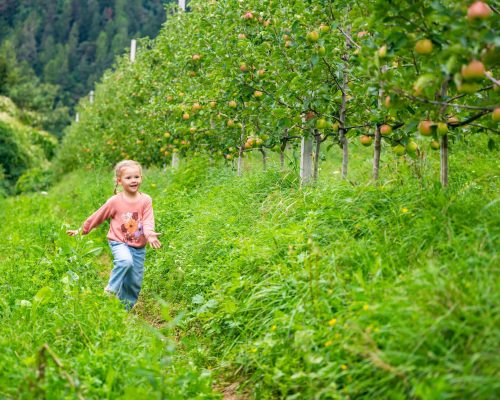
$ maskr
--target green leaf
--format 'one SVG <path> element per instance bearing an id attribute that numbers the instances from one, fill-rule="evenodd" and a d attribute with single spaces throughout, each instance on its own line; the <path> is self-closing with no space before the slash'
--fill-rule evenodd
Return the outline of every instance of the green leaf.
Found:
<path id="1" fill-rule="evenodd" d="M 34 297 L 33 300 L 36 302 L 40 304 L 44 304 L 48 302 L 52 298 L 53 294 L 53 289 L 47 286 L 42 288 L 41 288 Z"/>

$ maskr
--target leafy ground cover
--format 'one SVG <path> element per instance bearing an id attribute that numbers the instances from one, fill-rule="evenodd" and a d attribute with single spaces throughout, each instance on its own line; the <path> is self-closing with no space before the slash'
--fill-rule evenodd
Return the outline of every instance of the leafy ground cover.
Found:
<path id="1" fill-rule="evenodd" d="M 77 225 L 113 191 L 109 171 L 80 170 L 66 177 L 46 196 L 36 194 L 1 200 L 2 233 L 0 288 L 0 396 L 11 399 L 21 393 L 26 399 L 45 393 L 50 397 L 120 398 L 124 397 L 207 398 L 220 396 L 215 391 L 237 382 L 244 397 L 293 399 L 402 398 L 428 399 L 455 398 L 494 399 L 500 390 L 498 351 L 500 290 L 497 278 L 500 219 L 498 196 L 498 161 L 494 153 L 480 153 L 475 145 L 457 144 L 450 160 L 454 178 L 447 190 L 441 190 L 438 179 L 431 174 L 437 155 L 422 161 L 398 159 L 397 169 L 383 169 L 380 185 L 371 184 L 362 148 L 353 157 L 352 182 L 341 180 L 336 156 L 322 163 L 323 172 L 315 186 L 299 187 L 296 172 L 281 172 L 271 163 L 267 173 L 259 172 L 257 160 L 248 159 L 249 171 L 239 178 L 229 166 L 211 165 L 204 159 L 186 161 L 177 172 L 149 169 L 142 189 L 154 198 L 157 223 L 165 245 L 160 252 L 149 251 L 143 294 L 134 314 L 128 314 L 101 292 L 111 265 L 104 238 L 106 228 L 74 241 L 63 234 L 67 224 Z"/>

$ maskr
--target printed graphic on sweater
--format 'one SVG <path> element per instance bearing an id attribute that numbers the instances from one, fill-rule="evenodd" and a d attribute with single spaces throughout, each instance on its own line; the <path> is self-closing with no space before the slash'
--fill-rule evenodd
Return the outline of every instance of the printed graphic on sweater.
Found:
<path id="1" fill-rule="evenodd" d="M 137 242 L 144 233 L 143 230 L 143 225 L 141 221 L 139 221 L 138 212 L 129 212 L 122 215 L 122 219 L 124 222 L 121 226 L 121 230 L 124 234 L 125 238 L 125 241 L 132 241 Z"/>

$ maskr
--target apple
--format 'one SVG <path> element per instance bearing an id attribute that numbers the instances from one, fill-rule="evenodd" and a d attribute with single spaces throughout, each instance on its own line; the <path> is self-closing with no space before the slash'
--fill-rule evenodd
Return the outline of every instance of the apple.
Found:
<path id="1" fill-rule="evenodd" d="M 188 74 L 190 77 L 195 77 L 196 76 L 196 72 L 194 71 L 189 71 Z"/>
<path id="2" fill-rule="evenodd" d="M 193 134 L 197 131 L 197 128 L 195 127 L 190 127 L 190 133 L 194 133 Z"/>
<path id="3" fill-rule="evenodd" d="M 173 96 L 169 95 L 170 96 L 166 96 L 168 97 L 166 98 L 168 102 L 172 102 L 173 100 Z"/>
<path id="4" fill-rule="evenodd" d="M 439 150 L 440 149 L 440 145 L 439 141 L 434 140 L 430 142 L 430 145 L 431 149 L 435 150 Z"/>
<path id="5" fill-rule="evenodd" d="M 228 102 L 228 106 L 232 108 L 236 108 L 237 106 L 237 102 L 234 100 L 232 100 Z"/>
<path id="6" fill-rule="evenodd" d="M 319 27 L 320 32 L 322 33 L 326 33 L 330 31 L 330 27 L 329 26 L 325 24 L 321 24 Z"/>
<path id="7" fill-rule="evenodd" d="M 403 145 L 399 144 L 396 145 L 392 147 L 392 151 L 397 155 L 399 156 L 403 156 L 405 154 L 406 150 L 406 149 Z"/>
<path id="8" fill-rule="evenodd" d="M 256 90 L 254 92 L 254 97 L 258 98 L 262 97 L 263 93 L 262 91 Z"/>
<path id="9" fill-rule="evenodd" d="M 194 61 L 198 61 L 201 60 L 201 55 L 199 54 L 193 54 L 192 56 L 192 60 Z"/>
<path id="10" fill-rule="evenodd" d="M 312 32 L 308 32 L 306 36 L 307 41 L 312 42 L 317 42 L 319 39 L 319 33 L 316 31 L 310 31 Z"/>
<path id="11" fill-rule="evenodd" d="M 315 117 L 315 113 L 312 111 L 308 111 L 305 116 L 306 121 L 308 121 L 314 118 Z"/>
<path id="12" fill-rule="evenodd" d="M 250 12 L 247 12 L 241 17 L 246 20 L 250 20 L 254 18 L 253 13 L 249 11 Z"/>
<path id="13" fill-rule="evenodd" d="M 437 125 L 437 130 L 438 134 L 442 136 L 447 134 L 448 132 L 448 128 L 447 124 L 443 122 L 439 122 Z"/>
<path id="14" fill-rule="evenodd" d="M 326 54 L 326 50 L 325 47 L 321 46 L 320 46 L 317 51 L 318 51 L 318 53 L 319 55 L 323 56 Z"/>
<path id="15" fill-rule="evenodd" d="M 340 127 L 340 126 L 339 122 L 334 122 L 336 123 L 333 123 L 331 127 L 334 132 L 338 132 Z"/>
<path id="16" fill-rule="evenodd" d="M 292 42 L 289 40 L 288 39 L 285 43 L 285 47 L 289 48 L 290 47 L 292 46 Z"/>
<path id="17" fill-rule="evenodd" d="M 266 20 L 263 22 L 263 26 L 265 27 L 267 27 L 271 24 L 271 20 Z"/>
<path id="18" fill-rule="evenodd" d="M 366 135 L 362 135 L 360 138 L 360 141 L 362 145 L 367 147 L 371 145 L 373 141 L 373 138 L 370 136 Z"/>
<path id="19" fill-rule="evenodd" d="M 387 47 L 388 46 L 384 45 L 378 49 L 378 54 L 379 58 L 385 58 L 387 55 Z"/>
<path id="20" fill-rule="evenodd" d="M 247 72 L 248 68 L 246 65 L 246 63 L 245 65 L 244 63 L 240 65 L 240 70 L 243 72 Z"/>
<path id="21" fill-rule="evenodd" d="M 227 126 L 230 127 L 234 127 L 235 125 L 235 124 L 234 120 L 230 119 L 227 121 Z"/>
<path id="22" fill-rule="evenodd" d="M 197 111 L 202 109 L 202 106 L 197 102 L 193 104 L 192 109 L 193 111 Z"/>
<path id="23" fill-rule="evenodd" d="M 215 108 L 217 104 L 216 101 L 211 101 L 209 104 L 211 108 Z"/>
<path id="24" fill-rule="evenodd" d="M 386 108 L 390 108 L 391 104 L 391 98 L 390 96 L 386 96 L 385 100 L 384 101 L 385 106 Z"/>
<path id="25" fill-rule="evenodd" d="M 164 133 L 164 137 L 166 138 L 170 138 L 171 137 L 171 133 L 167 131 L 167 132 Z"/>
<path id="26" fill-rule="evenodd" d="M 481 1 L 477 1 L 470 5 L 467 11 L 467 19 L 470 21 L 477 19 L 483 19 L 487 18 L 492 14 L 492 10 L 489 6 L 489 5 Z"/>
<path id="27" fill-rule="evenodd" d="M 288 34 L 284 34 L 282 37 L 284 41 L 290 40 L 291 39 L 289 35 Z"/>
<path id="28" fill-rule="evenodd" d="M 483 63 L 479 61 L 475 60 L 473 60 L 466 66 L 462 66 L 461 73 L 464 78 L 464 79 L 469 80 L 480 79 L 484 77 L 485 73 L 485 68 Z"/>
<path id="29" fill-rule="evenodd" d="M 386 136 L 391 134 L 392 132 L 392 127 L 389 125 L 385 124 L 381 126 L 380 127 L 380 132 L 382 136 Z"/>
<path id="30" fill-rule="evenodd" d="M 183 119 L 185 120 L 189 120 L 190 116 L 188 113 L 184 113 L 182 116 Z"/>
<path id="31" fill-rule="evenodd" d="M 411 141 L 407 143 L 406 147 L 406 151 L 409 153 L 413 153 L 413 154 L 417 152 L 418 150 L 418 144 L 416 142 L 412 141 Z"/>
<path id="32" fill-rule="evenodd" d="M 433 49 L 433 45 L 430 39 L 423 39 L 418 41 L 417 41 L 415 45 L 415 49 L 416 53 L 421 54 L 429 54 L 431 53 Z"/>
<path id="33" fill-rule="evenodd" d="M 255 145 L 260 146 L 262 145 L 264 141 L 259 137 L 258 136 L 255 140 Z"/>
<path id="34" fill-rule="evenodd" d="M 257 75 L 260 77 L 264 76 L 265 75 L 265 71 L 264 69 L 260 69 L 257 71 Z"/>
<path id="35" fill-rule="evenodd" d="M 495 108 L 492 114 L 492 118 L 494 122 L 499 122 L 500 120 L 500 108 Z"/>
<path id="36" fill-rule="evenodd" d="M 244 33 L 240 33 L 239 35 L 238 33 L 238 38 L 239 40 L 243 40 L 246 39 L 246 35 Z"/>
<path id="37" fill-rule="evenodd" d="M 316 128 L 321 129 L 325 129 L 328 125 L 327 119 L 321 118 L 316 121 Z"/>
<path id="38" fill-rule="evenodd" d="M 421 121 L 418 125 L 418 129 L 421 135 L 426 136 L 430 136 L 432 132 L 432 128 L 433 122 L 428 120 L 423 120 L 425 121 Z"/>
<path id="39" fill-rule="evenodd" d="M 456 124 L 460 121 L 459 120 L 457 117 L 453 116 L 450 116 L 452 117 L 449 117 L 447 121 L 448 123 L 454 125 L 452 124 Z"/>

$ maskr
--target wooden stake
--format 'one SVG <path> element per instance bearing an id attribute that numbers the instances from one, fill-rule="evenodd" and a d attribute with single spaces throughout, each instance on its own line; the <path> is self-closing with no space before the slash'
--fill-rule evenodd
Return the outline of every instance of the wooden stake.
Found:
<path id="1" fill-rule="evenodd" d="M 307 184 L 311 181 L 312 175 L 312 159 L 313 143 L 311 135 L 307 135 L 302 137 L 301 147 L 300 170 L 300 177 L 301 185 Z"/>
<path id="2" fill-rule="evenodd" d="M 136 54 L 136 39 L 132 39 L 131 41 L 130 56 L 130 60 L 133 64 L 135 62 Z"/>
<path id="3" fill-rule="evenodd" d="M 174 170 L 178 169 L 180 162 L 180 158 L 178 153 L 176 152 L 175 151 L 172 155 L 172 159 L 171 164 L 173 170 Z"/>

